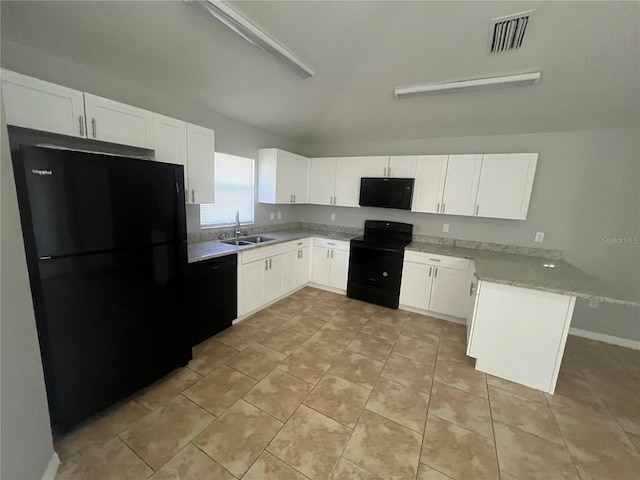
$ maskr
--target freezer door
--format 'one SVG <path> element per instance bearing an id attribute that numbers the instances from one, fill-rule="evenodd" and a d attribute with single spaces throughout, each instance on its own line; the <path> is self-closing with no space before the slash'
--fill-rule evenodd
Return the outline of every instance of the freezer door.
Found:
<path id="1" fill-rule="evenodd" d="M 183 195 L 183 179 L 182 166 L 129 158 L 41 147 L 21 146 L 19 154 L 14 156 L 14 165 L 23 221 L 27 217 L 26 227 L 31 227 L 38 258 L 63 256 L 184 240 L 186 235 Z"/>
<path id="2" fill-rule="evenodd" d="M 187 363 L 191 356 L 186 327 L 183 323 L 182 285 L 186 246 L 179 244 L 63 258 L 38 262 L 40 280 L 34 286 L 37 323 L 53 427 L 56 434 L 64 433 L 91 415 L 122 399 L 174 369 Z"/>

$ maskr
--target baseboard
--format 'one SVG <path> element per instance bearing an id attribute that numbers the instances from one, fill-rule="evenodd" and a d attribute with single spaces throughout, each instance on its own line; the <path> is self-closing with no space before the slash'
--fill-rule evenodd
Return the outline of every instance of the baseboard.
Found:
<path id="1" fill-rule="evenodd" d="M 640 341 L 627 339 L 623 338 L 590 331 L 571 327 L 569 330 L 569 334 L 575 336 L 589 339 L 637 350 L 640 350 Z"/>
<path id="2" fill-rule="evenodd" d="M 42 480 L 55 480 L 59 466 L 60 466 L 60 461 L 59 457 L 56 452 L 53 452 L 46 469 L 42 477 Z"/>

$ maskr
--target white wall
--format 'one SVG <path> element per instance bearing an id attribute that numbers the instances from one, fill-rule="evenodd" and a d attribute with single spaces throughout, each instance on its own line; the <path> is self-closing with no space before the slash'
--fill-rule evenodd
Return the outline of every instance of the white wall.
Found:
<path id="1" fill-rule="evenodd" d="M 0 195 L 1 201 L 0 252 L 0 361 L 1 365 L 0 388 L 0 417 L 2 421 L 0 429 L 0 478 L 7 480 L 41 479 L 53 452 L 52 436 L 34 314 L 29 284 L 12 167 L 11 163 L 4 111 L 0 105 L 2 111 L 0 125 Z"/>
<path id="2" fill-rule="evenodd" d="M 563 250 L 567 260 L 598 279 L 619 296 L 637 300 L 640 295 L 640 247 L 638 243 L 606 244 L 602 238 L 638 238 L 640 234 L 640 132 L 636 129 L 611 130 L 453 138 L 405 140 L 306 146 L 303 153 L 312 156 L 342 156 L 361 155 L 538 152 L 539 158 L 527 221 L 517 221 L 429 214 L 418 214 L 387 209 L 305 206 L 300 214 L 302 221 L 330 223 L 330 213 L 336 213 L 335 224 L 362 227 L 366 218 L 388 219 L 413 223 L 418 234 L 556 249 Z M 572 326 L 621 337 L 640 340 L 640 313 L 638 309 L 619 308 L 603 305 L 596 309 L 588 309 L 584 302 L 578 302 Z M 533 241 L 536 231 L 545 232 L 545 242 L 539 245 Z M 450 232 L 442 233 L 443 223 L 450 223 Z"/>

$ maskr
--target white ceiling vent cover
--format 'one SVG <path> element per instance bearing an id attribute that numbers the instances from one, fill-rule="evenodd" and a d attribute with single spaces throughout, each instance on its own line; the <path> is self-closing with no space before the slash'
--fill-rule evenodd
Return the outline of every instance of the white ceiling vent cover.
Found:
<path id="1" fill-rule="evenodd" d="M 499 53 L 517 49 L 521 47 L 532 15 L 536 11 L 535 9 L 498 18 L 491 20 L 489 33 L 488 46 L 488 54 Z"/>

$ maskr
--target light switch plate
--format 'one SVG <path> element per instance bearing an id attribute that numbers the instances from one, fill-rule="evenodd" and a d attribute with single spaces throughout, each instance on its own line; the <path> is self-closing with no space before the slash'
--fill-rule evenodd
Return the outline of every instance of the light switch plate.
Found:
<path id="1" fill-rule="evenodd" d="M 277 213 L 277 218 L 278 220 L 282 219 L 282 214 L 279 210 Z"/>
<path id="2" fill-rule="evenodd" d="M 449 232 L 449 224 L 443 224 L 443 232 Z"/>
<path id="3" fill-rule="evenodd" d="M 535 236 L 534 241 L 538 243 L 542 243 L 544 239 L 544 233 L 542 232 L 537 232 Z"/>
<path id="4" fill-rule="evenodd" d="M 333 212 L 330 216 L 331 221 L 335 221 L 336 217 L 334 213 Z"/>
<path id="5" fill-rule="evenodd" d="M 270 212 L 270 220 L 274 220 L 275 218 L 275 214 L 274 212 Z"/>

